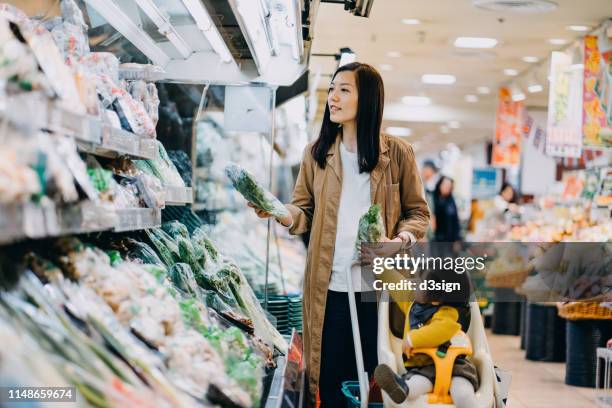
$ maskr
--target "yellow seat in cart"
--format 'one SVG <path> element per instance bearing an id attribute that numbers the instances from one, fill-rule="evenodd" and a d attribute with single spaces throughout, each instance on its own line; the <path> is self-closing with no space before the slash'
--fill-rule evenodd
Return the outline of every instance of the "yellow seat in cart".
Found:
<path id="1" fill-rule="evenodd" d="M 400 404 L 394 403 L 383 390 L 384 406 L 392 408 L 450 408 L 455 407 L 449 394 L 452 369 L 455 359 L 460 355 L 469 355 L 472 361 L 476 366 L 478 373 L 480 385 L 476 393 L 476 397 L 478 405 L 473 408 L 494 408 L 502 405 L 496 403 L 495 390 L 495 369 L 491 358 L 483 322 L 477 302 L 470 302 L 471 320 L 467 334 L 462 332 L 453 339 L 445 357 L 437 356 L 438 348 L 424 349 L 414 349 L 413 353 L 423 353 L 429 355 L 433 360 L 436 367 L 436 379 L 432 393 L 413 400 L 407 400 Z M 387 365 L 397 373 L 401 374 L 405 372 L 402 351 L 402 339 L 397 337 L 393 334 L 389 325 L 389 308 L 388 293 L 383 293 L 379 305 L 378 348 L 378 363 Z"/>
<path id="2" fill-rule="evenodd" d="M 433 404 L 452 404 L 452 399 L 449 392 L 451 383 L 453 366 L 457 357 L 462 356 L 472 356 L 472 348 L 470 339 L 465 333 L 461 331 L 451 339 L 449 347 L 444 355 L 440 355 L 437 348 L 420 348 L 411 350 L 411 355 L 422 354 L 426 354 L 433 360 L 435 367 L 436 377 L 433 390 L 428 395 L 428 403 Z"/>

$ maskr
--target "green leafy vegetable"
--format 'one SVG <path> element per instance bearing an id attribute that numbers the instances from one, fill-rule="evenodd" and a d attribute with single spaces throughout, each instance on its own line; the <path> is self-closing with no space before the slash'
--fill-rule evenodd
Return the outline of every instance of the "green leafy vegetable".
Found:
<path id="1" fill-rule="evenodd" d="M 284 205 L 273 195 L 268 191 L 260 186 L 255 180 L 251 173 L 236 164 L 230 164 L 224 169 L 236 190 L 242 194 L 245 199 L 264 211 L 274 216 L 279 217 L 288 215 L 288 211 Z"/>
<path id="2" fill-rule="evenodd" d="M 358 233 L 355 246 L 357 258 L 361 252 L 361 245 L 365 243 L 373 243 L 381 241 L 385 234 L 385 226 L 382 217 L 380 205 L 374 203 L 368 210 L 359 220 L 358 229 Z"/>

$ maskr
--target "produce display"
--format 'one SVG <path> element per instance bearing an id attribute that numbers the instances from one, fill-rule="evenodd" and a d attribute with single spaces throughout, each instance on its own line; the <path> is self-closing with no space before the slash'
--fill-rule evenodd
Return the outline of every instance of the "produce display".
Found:
<path id="1" fill-rule="evenodd" d="M 259 405 L 264 370 L 273 366 L 271 345 L 286 353 L 287 343 L 269 323 L 239 268 L 221 252 L 203 230 L 197 229 L 190 234 L 184 225 L 176 221 L 164 224 L 162 228 L 146 231 L 147 242 L 129 238 L 105 244 L 106 251 L 73 238 L 59 239 L 50 250 L 39 254 L 29 253 L 25 261 L 33 273 L 24 273 L 11 291 L 0 294 L 0 327 L 8 325 L 33 337 L 38 349 L 47 353 L 42 362 L 48 362 L 67 383 L 74 384 L 86 400 L 94 406 L 125 406 L 125 401 L 156 401 L 150 406 L 206 406 L 214 404 L 250 407 Z M 49 343 L 47 330 L 53 328 L 64 335 L 67 342 Z M 65 367 L 78 366 L 77 374 Z M 52 293 L 51 300 L 42 294 Z"/>

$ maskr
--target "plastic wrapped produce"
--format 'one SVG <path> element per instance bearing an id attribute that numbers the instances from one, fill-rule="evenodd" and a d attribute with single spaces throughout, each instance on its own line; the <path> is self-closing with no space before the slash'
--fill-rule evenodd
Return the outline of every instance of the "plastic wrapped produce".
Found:
<path id="1" fill-rule="evenodd" d="M 0 68 L 0 78 L 7 81 L 7 90 L 11 92 L 11 84 L 16 90 L 24 90 L 41 89 L 51 93 L 50 86 L 44 75 L 39 71 L 37 62 L 31 50 L 27 45 L 18 40 L 10 29 L 8 21 L 0 17 L 0 56 L 3 62 Z M 0 16 L 3 16 L 3 9 L 0 7 Z"/>
<path id="2" fill-rule="evenodd" d="M 287 216 L 289 213 L 285 206 L 274 196 L 271 193 L 260 186 L 249 172 L 238 165 L 233 163 L 226 166 L 225 170 L 233 185 L 243 196 L 247 200 L 262 210 L 274 216 L 279 217 Z"/>
<path id="3" fill-rule="evenodd" d="M 167 222 L 162 225 L 162 229 L 167 233 L 174 239 L 177 240 L 180 236 L 186 239 L 190 238 L 188 230 L 186 226 L 178 221 L 173 221 Z"/>
<path id="4" fill-rule="evenodd" d="M 110 93 L 112 88 L 116 88 L 119 81 L 119 62 L 117 58 L 114 54 L 106 52 L 92 52 L 83 56 L 78 62 L 93 73 L 102 81 L 102 85 L 107 88 L 107 92 Z"/>
<path id="5" fill-rule="evenodd" d="M 159 157 L 153 160 L 139 160 L 135 161 L 135 165 L 144 172 L 154 175 L 162 181 L 164 185 L 173 186 L 183 186 L 185 185 L 178 171 L 170 159 L 162 143 L 157 141 Z"/>
<path id="6" fill-rule="evenodd" d="M 142 80 L 138 80 L 129 83 L 127 88 L 132 97 L 137 101 L 143 104 L 143 105 L 154 125 L 156 125 L 159 119 L 158 109 L 160 103 L 156 86 L 150 83 L 148 84 Z"/>
<path id="7" fill-rule="evenodd" d="M 138 187 L 140 194 L 148 208 L 163 208 L 165 204 L 165 190 L 160 180 L 153 176 L 146 174 L 142 174 L 136 177 Z"/>
<path id="8" fill-rule="evenodd" d="M 32 195 L 42 193 L 39 179 L 36 173 L 29 167 L 25 164 L 20 162 L 16 149 L 10 149 L 5 146 L 0 152 L 0 203 L 6 204 L 11 203 L 20 203 L 28 201 Z"/>
<path id="9" fill-rule="evenodd" d="M 61 7 L 62 17 L 60 22 L 53 25 L 50 30 L 59 48 L 68 64 L 72 65 L 81 57 L 89 53 L 89 40 L 87 34 L 87 28 L 81 11 L 73 0 L 61 0 Z"/>
<path id="10" fill-rule="evenodd" d="M 173 150 L 167 152 L 170 159 L 176 168 L 184 183 L 186 187 L 191 187 L 192 183 L 192 164 L 187 153 L 181 150 Z"/>
<path id="11" fill-rule="evenodd" d="M 382 218 L 380 205 L 374 204 L 369 209 L 359 220 L 358 233 L 355 246 L 355 257 L 359 259 L 361 251 L 361 245 L 365 243 L 373 243 L 380 242 L 385 235 L 385 227 Z"/>

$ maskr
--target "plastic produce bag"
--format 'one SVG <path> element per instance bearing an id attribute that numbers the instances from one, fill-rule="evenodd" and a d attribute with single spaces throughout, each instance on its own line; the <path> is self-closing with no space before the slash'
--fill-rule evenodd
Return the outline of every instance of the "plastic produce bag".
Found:
<path id="1" fill-rule="evenodd" d="M 159 157 L 153 160 L 137 160 L 133 162 L 139 169 L 160 179 L 164 185 L 182 187 L 185 185 L 176 168 L 168 156 L 166 151 L 161 142 L 157 141 Z"/>
<path id="2" fill-rule="evenodd" d="M 357 237 L 355 245 L 355 258 L 359 259 L 361 252 L 361 245 L 365 243 L 371 243 L 380 242 L 385 235 L 385 226 L 382 217 L 380 205 L 374 204 L 369 209 L 359 220 Z"/>
<path id="3" fill-rule="evenodd" d="M 173 150 L 167 152 L 169 158 L 176 168 L 184 183 L 186 187 L 191 187 L 192 183 L 192 166 L 191 161 L 187 153 L 181 150 Z"/>
<path id="4" fill-rule="evenodd" d="M 274 216 L 279 217 L 287 216 L 289 213 L 285 206 L 273 195 L 268 191 L 261 187 L 255 180 L 251 173 L 236 164 L 232 163 L 226 166 L 225 170 L 233 185 L 243 196 L 247 200 L 262 210 Z"/>
<path id="5" fill-rule="evenodd" d="M 148 84 L 142 80 L 138 80 L 129 83 L 127 88 L 132 97 L 137 101 L 143 104 L 143 105 L 154 125 L 156 125 L 159 119 L 158 109 L 160 102 L 157 91 L 157 89 L 154 84 Z"/>

